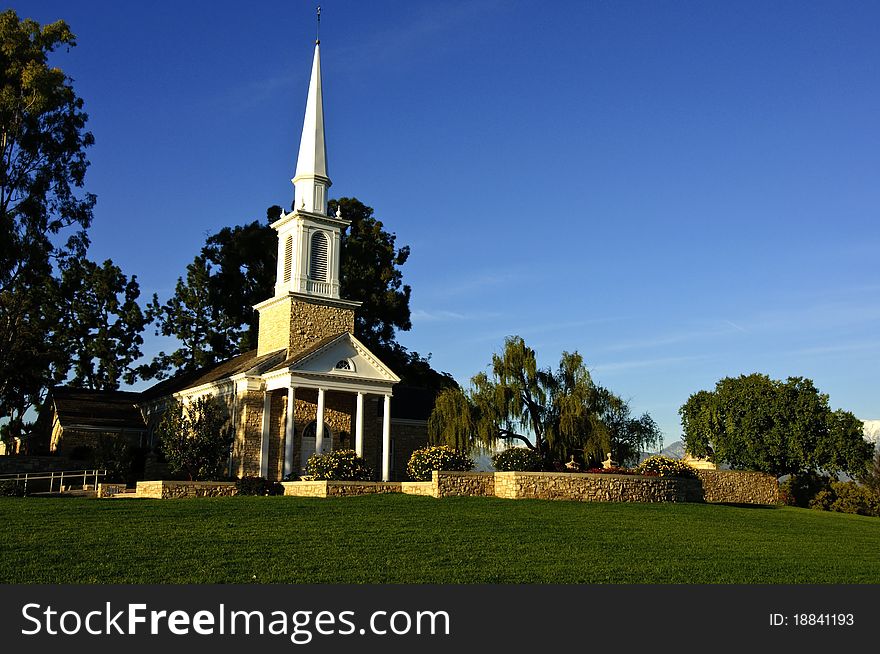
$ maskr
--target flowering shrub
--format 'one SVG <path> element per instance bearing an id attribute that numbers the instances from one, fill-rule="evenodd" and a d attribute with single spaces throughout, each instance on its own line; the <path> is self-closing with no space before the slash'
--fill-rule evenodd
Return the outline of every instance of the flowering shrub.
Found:
<path id="1" fill-rule="evenodd" d="M 657 455 L 649 458 L 642 462 L 636 469 L 638 474 L 644 474 L 653 473 L 658 476 L 663 477 L 677 477 L 696 478 L 696 470 L 691 466 L 683 461 L 663 456 Z"/>
<path id="2" fill-rule="evenodd" d="M 518 471 L 525 472 L 540 471 L 542 468 L 542 463 L 540 455 L 535 451 L 525 447 L 513 447 L 504 450 L 493 455 L 491 459 L 494 467 L 497 471 Z"/>
<path id="3" fill-rule="evenodd" d="M 410 478 L 416 481 L 430 481 L 433 470 L 452 471 L 470 471 L 475 465 L 474 461 L 466 454 L 444 445 L 439 446 L 429 446 L 414 451 L 407 465 L 407 472 Z"/>
<path id="4" fill-rule="evenodd" d="M 307 474 L 316 480 L 351 481 L 367 481 L 373 479 L 373 471 L 362 457 L 357 456 L 355 450 L 346 449 L 334 451 L 326 454 L 316 454 L 310 457 L 307 464 Z"/>
<path id="5" fill-rule="evenodd" d="M 283 495 L 283 487 L 277 482 L 272 482 L 263 477 L 255 476 L 246 476 L 236 481 L 237 495 L 244 496 L 260 496 Z"/>

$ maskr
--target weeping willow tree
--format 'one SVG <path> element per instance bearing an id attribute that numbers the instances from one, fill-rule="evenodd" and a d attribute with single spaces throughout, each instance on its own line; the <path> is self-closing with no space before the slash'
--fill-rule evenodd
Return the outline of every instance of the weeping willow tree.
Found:
<path id="1" fill-rule="evenodd" d="M 630 418 L 626 403 L 606 389 L 593 383 L 582 357 L 577 353 L 563 352 L 557 370 L 538 368 L 534 350 L 528 347 L 521 337 L 507 337 L 502 353 L 493 355 L 490 374 L 480 372 L 472 378 L 470 390 L 455 388 L 443 390 L 438 396 L 428 425 L 431 442 L 444 443 L 462 451 L 476 448 L 493 449 L 500 441 L 508 444 L 519 443 L 536 452 L 547 467 L 555 460 L 563 462 L 573 455 L 587 465 L 596 465 L 608 451 L 623 460 L 631 456 L 633 447 L 646 446 L 659 441 L 659 430 L 647 414 L 637 419 Z"/>

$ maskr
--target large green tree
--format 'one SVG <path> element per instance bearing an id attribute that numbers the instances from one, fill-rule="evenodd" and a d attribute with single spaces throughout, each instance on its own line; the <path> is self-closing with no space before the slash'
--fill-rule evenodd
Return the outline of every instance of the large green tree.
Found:
<path id="1" fill-rule="evenodd" d="M 811 380 L 799 377 L 790 377 L 785 381 L 774 380 L 765 375 L 756 373 L 733 378 L 725 378 L 716 383 L 715 391 L 700 391 L 691 396 L 680 409 L 686 451 L 693 455 L 727 463 L 733 468 L 763 471 L 777 476 L 818 471 L 833 474 L 842 472 L 860 478 L 865 472 L 873 450 L 872 445 L 863 439 L 863 424 L 850 413 L 842 410 L 831 411 L 828 396 L 819 392 Z"/>
<path id="2" fill-rule="evenodd" d="M 49 55 L 58 48 L 75 46 L 76 38 L 63 20 L 43 26 L 30 19 L 20 20 L 12 9 L 0 13 L 0 418 L 4 438 L 25 436 L 27 429 L 26 413 L 41 401 L 47 387 L 65 378 L 68 357 L 60 338 L 61 313 L 57 301 L 59 289 L 58 262 L 84 255 L 88 243 L 86 231 L 91 222 L 95 196 L 81 191 L 88 163 L 84 152 L 94 139 L 85 128 L 87 116 L 69 78 L 60 69 L 48 63 Z"/>
<path id="3" fill-rule="evenodd" d="M 171 353 L 162 352 L 143 371 L 146 375 L 162 377 L 216 362 L 257 347 L 258 315 L 251 307 L 273 295 L 277 260 L 277 234 L 269 225 L 282 213 L 279 206 L 267 209 L 267 220 L 223 229 L 208 237 L 202 251 L 188 268 L 187 278 L 179 280 L 174 296 L 162 304 L 156 296 L 149 306 L 148 316 L 155 320 L 157 333 L 178 338 L 181 346 Z M 454 385 L 451 376 L 433 371 L 427 358 L 396 343 L 396 332 L 411 329 L 409 304 L 411 289 L 402 283 L 402 268 L 409 256 L 409 247 L 397 247 L 395 234 L 387 231 L 383 223 L 375 218 L 373 209 L 353 198 L 341 198 L 329 202 L 330 213 L 340 212 L 352 225 L 342 234 L 340 271 L 342 296 L 363 301 L 356 313 L 355 335 L 410 384 L 432 388 Z"/>
<path id="4" fill-rule="evenodd" d="M 430 438 L 436 443 L 445 443 L 457 449 L 469 450 L 475 447 L 494 449 L 499 442 L 520 442 L 539 455 L 545 467 L 574 455 L 588 466 L 597 465 L 608 451 L 625 458 L 632 458 L 634 453 L 658 441 L 659 431 L 648 415 L 633 420 L 626 402 L 593 382 L 581 356 L 577 353 L 563 352 L 557 370 L 538 367 L 534 350 L 526 345 L 521 337 L 506 338 L 502 353 L 493 355 L 489 374 L 481 371 L 471 379 L 471 389 L 449 388 L 439 394 L 428 425 Z"/>
<path id="5" fill-rule="evenodd" d="M 212 303 L 210 289 L 211 267 L 204 256 L 199 255 L 187 267 L 186 278 L 178 278 L 174 294 L 166 303 L 161 304 L 156 293 L 147 307 L 147 319 L 156 324 L 156 333 L 177 339 L 178 347 L 170 353 L 161 350 L 150 364 L 141 366 L 139 372 L 142 377 L 155 377 L 161 379 L 179 372 L 194 370 L 221 360 L 226 356 L 229 339 L 228 323 Z"/>
<path id="6" fill-rule="evenodd" d="M 74 258 L 62 262 L 60 287 L 57 302 L 61 312 L 60 319 L 64 328 L 58 331 L 59 342 L 67 356 L 70 376 L 67 381 L 70 385 L 98 389 L 117 389 L 121 380 L 129 384 L 135 381 L 136 371 L 132 364 L 141 357 L 142 334 L 146 319 L 138 303 L 140 292 L 136 277 L 129 278 L 109 259 L 100 265 L 87 259 Z"/>

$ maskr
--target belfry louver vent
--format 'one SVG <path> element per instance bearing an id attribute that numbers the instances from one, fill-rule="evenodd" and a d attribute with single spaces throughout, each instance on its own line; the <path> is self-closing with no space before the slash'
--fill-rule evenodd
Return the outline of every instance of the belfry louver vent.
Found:
<path id="1" fill-rule="evenodd" d="M 283 281 L 285 283 L 289 283 L 291 279 L 293 247 L 293 236 L 287 236 L 285 243 L 284 258 Z"/>
<path id="2" fill-rule="evenodd" d="M 315 232 L 312 236 L 311 241 L 309 271 L 309 279 L 322 282 L 327 282 L 328 260 L 328 246 L 326 236 L 321 232 Z"/>

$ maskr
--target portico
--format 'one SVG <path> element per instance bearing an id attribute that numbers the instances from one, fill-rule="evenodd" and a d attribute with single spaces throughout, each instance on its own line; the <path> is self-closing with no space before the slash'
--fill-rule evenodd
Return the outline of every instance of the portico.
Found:
<path id="1" fill-rule="evenodd" d="M 281 391 L 285 396 L 282 477 L 299 473 L 312 453 L 325 453 L 330 450 L 327 415 L 327 399 L 330 393 L 343 400 L 335 405 L 353 405 L 351 412 L 336 410 L 336 424 L 349 423 L 348 428 L 337 431 L 354 435 L 354 449 L 359 456 L 365 456 L 365 426 L 372 421 L 365 415 L 366 407 L 373 404 L 368 399 L 377 399 L 383 403 L 380 454 L 380 478 L 385 481 L 390 480 L 391 466 L 391 402 L 394 386 L 400 379 L 375 357 L 352 335 L 346 332 L 323 342 L 319 345 L 261 375 L 264 393 L 261 452 L 260 476 L 268 476 L 268 443 L 273 434 L 271 429 L 272 413 L 271 393 Z M 296 407 L 298 397 L 315 401 L 314 428 L 314 436 L 307 435 L 302 424 L 312 417 L 308 411 L 300 410 L 300 433 L 297 433 L 297 412 L 286 407 Z M 300 455 L 297 461 L 295 446 L 298 442 Z"/>

